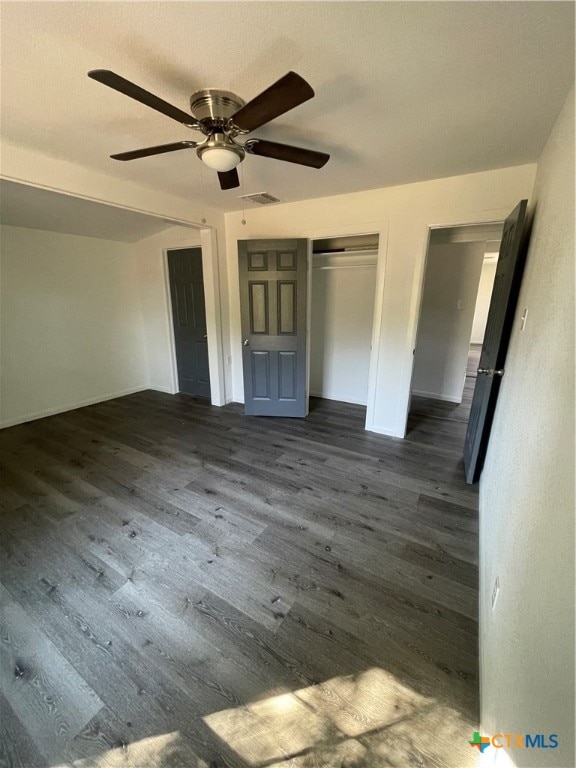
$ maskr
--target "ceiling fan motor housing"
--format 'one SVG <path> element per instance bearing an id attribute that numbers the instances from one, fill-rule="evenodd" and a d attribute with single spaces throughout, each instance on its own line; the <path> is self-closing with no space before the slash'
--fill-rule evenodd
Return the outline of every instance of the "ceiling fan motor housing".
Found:
<path id="1" fill-rule="evenodd" d="M 190 107 L 192 115 L 207 128 L 212 130 L 220 126 L 224 126 L 227 122 L 245 103 L 242 99 L 232 92 L 219 89 L 207 88 L 194 92 L 190 98 Z"/>
<path id="2" fill-rule="evenodd" d="M 236 132 L 231 133 L 229 123 L 230 118 L 245 104 L 235 93 L 219 89 L 206 88 L 193 93 L 190 99 L 190 108 L 195 119 L 200 122 L 208 138 L 197 147 L 197 155 L 210 167 L 220 172 L 228 172 L 244 159 L 245 153 L 243 149 L 232 140 Z"/>

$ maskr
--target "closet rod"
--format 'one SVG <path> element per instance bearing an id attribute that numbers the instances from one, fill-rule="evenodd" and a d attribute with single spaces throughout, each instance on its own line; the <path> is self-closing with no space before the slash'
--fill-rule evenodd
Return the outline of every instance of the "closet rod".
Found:
<path id="1" fill-rule="evenodd" d="M 365 255 L 378 256 L 378 249 L 366 249 L 368 250 L 340 251 L 333 251 L 317 252 L 315 251 L 311 254 L 314 256 L 344 256 L 361 255 Z"/>

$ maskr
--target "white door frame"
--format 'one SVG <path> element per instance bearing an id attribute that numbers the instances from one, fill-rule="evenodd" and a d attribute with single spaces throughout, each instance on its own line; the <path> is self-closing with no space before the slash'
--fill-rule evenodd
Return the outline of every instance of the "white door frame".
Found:
<path id="1" fill-rule="evenodd" d="M 201 228 L 200 233 L 200 240 L 186 244 L 180 241 L 172 246 L 168 245 L 162 249 L 164 284 L 164 288 L 167 308 L 170 366 L 170 374 L 173 394 L 178 392 L 177 362 L 173 323 L 172 303 L 170 290 L 168 266 L 168 251 L 195 248 L 200 248 L 202 255 L 203 279 L 204 288 L 211 401 L 212 405 L 221 406 L 226 404 L 225 389 L 220 288 L 216 228 Z"/>
<path id="2" fill-rule="evenodd" d="M 460 227 L 468 227 L 492 225 L 496 226 L 504 222 L 510 212 L 511 208 L 490 210 L 485 217 L 480 214 L 463 221 L 462 218 L 446 220 L 442 223 L 427 224 L 427 235 L 424 242 L 423 249 L 419 256 L 415 269 L 413 294 L 414 310 L 412 317 L 410 337 L 412 350 L 415 352 L 422 305 L 426 267 L 431 235 L 433 230 Z M 410 366 L 409 375 L 405 380 L 404 398 L 405 406 L 405 411 L 402 415 L 402 438 L 406 435 L 410 406 L 415 357 L 413 352 Z"/>
<path id="3" fill-rule="evenodd" d="M 308 265 L 307 324 L 307 397 L 309 392 L 310 362 L 311 297 L 312 293 L 312 240 L 359 235 L 378 234 L 379 240 L 377 262 L 370 359 L 368 382 L 367 407 L 365 425 L 365 430 L 373 430 L 377 375 L 379 360 L 379 340 L 381 331 L 383 298 L 385 273 L 388 244 L 388 222 L 379 221 L 347 226 L 339 226 L 335 225 L 327 228 L 308 230 L 301 233 L 309 240 Z"/>

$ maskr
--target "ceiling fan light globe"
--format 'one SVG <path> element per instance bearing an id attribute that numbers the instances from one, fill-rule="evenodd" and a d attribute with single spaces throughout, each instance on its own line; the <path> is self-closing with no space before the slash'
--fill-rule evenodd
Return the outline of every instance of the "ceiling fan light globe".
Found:
<path id="1" fill-rule="evenodd" d="M 205 148 L 201 155 L 201 159 L 207 167 L 219 172 L 228 172 L 237 166 L 241 162 L 242 158 L 238 153 L 231 149 L 219 147 Z"/>

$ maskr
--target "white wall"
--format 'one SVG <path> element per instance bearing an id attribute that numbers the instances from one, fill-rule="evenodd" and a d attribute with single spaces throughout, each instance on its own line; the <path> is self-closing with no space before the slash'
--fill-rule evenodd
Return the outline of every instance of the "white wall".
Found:
<path id="1" fill-rule="evenodd" d="M 98 239 L 4 226 L 0 230 L 1 288 L 1 382 L 0 425 L 5 426 L 144 388 L 148 385 L 148 377 L 137 272 L 131 245 Z"/>
<path id="2" fill-rule="evenodd" d="M 310 394 L 329 399 L 366 405 L 367 399 L 376 276 L 376 257 L 346 256 L 313 256 L 310 341 Z"/>
<path id="3" fill-rule="evenodd" d="M 215 229 L 198 230 L 177 226 L 135 243 L 122 243 L 44 231 L 4 226 L 2 230 L 1 248 L 1 316 L 0 329 L 2 346 L 0 386 L 0 426 L 6 426 L 149 387 L 170 393 L 177 392 L 177 377 L 173 352 L 170 304 L 164 256 L 165 249 L 202 245 L 206 289 L 210 368 L 213 402 L 220 404 L 226 403 L 226 369 L 224 352 L 228 347 L 227 325 L 221 322 L 220 292 L 226 294 L 225 269 L 220 268 Z M 220 273 L 224 273 L 224 285 L 220 283 Z"/>
<path id="4" fill-rule="evenodd" d="M 428 252 L 414 364 L 412 391 L 416 395 L 460 403 L 464 387 L 472 326 L 485 248 L 485 242 L 431 244 Z"/>
<path id="5" fill-rule="evenodd" d="M 230 308 L 230 326 L 233 400 L 243 401 L 243 394 L 237 244 L 238 239 L 266 237 L 324 237 L 373 232 L 380 234 L 379 278 L 383 278 L 377 294 L 373 356 L 374 375 L 368 405 L 368 414 L 371 430 L 404 437 L 409 399 L 416 326 L 425 256 L 430 226 L 452 226 L 503 220 L 522 197 L 530 196 L 536 166 L 526 165 L 516 167 L 352 194 L 270 206 L 246 211 L 246 226 L 241 225 L 242 211 L 226 214 L 226 230 Z"/>
<path id="6" fill-rule="evenodd" d="M 483 733 L 558 733 L 561 747 L 554 750 L 510 750 L 510 759 L 518 766 L 574 766 L 574 662 L 574 314 L 574 95 L 572 91 L 540 158 L 531 209 L 536 213 L 524 278 L 484 470 L 480 483 L 480 584 L 481 712 Z M 500 579 L 500 592 L 494 611 L 491 607 L 491 593 L 496 577 Z M 529 310 L 525 331 L 520 330 L 520 317 L 525 308 Z"/>
<path id="7" fill-rule="evenodd" d="M 205 277 L 209 284 L 206 294 L 211 380 L 214 371 L 219 373 L 212 389 L 216 396 L 215 401 L 219 404 L 231 400 L 230 351 L 227 276 L 225 248 L 224 216 L 222 212 L 189 200 L 101 173 L 85 167 L 20 146 L 11 142 L 2 141 L 2 177 L 34 186 L 59 191 L 85 199 L 105 202 L 127 210 L 136 211 L 199 228 L 195 230 L 185 229 L 193 240 L 200 229 L 203 253 L 209 255 L 205 264 Z M 177 246 L 188 236 L 184 235 L 171 242 L 169 238 L 152 239 L 142 249 L 135 245 L 136 253 L 144 255 L 150 270 L 143 282 L 143 299 L 146 306 L 144 335 L 152 380 L 152 385 L 164 390 L 173 391 L 170 363 L 165 360 L 169 340 L 166 330 L 169 318 L 164 297 L 165 281 L 162 277 L 163 260 L 162 248 Z M 139 281 L 144 277 L 140 264 L 138 269 Z"/>
<path id="8" fill-rule="evenodd" d="M 497 264 L 497 258 L 485 258 L 483 264 L 479 282 L 477 298 L 472 327 L 472 332 L 470 340 L 472 344 L 480 344 L 483 342 L 487 319 L 495 276 Z"/>

